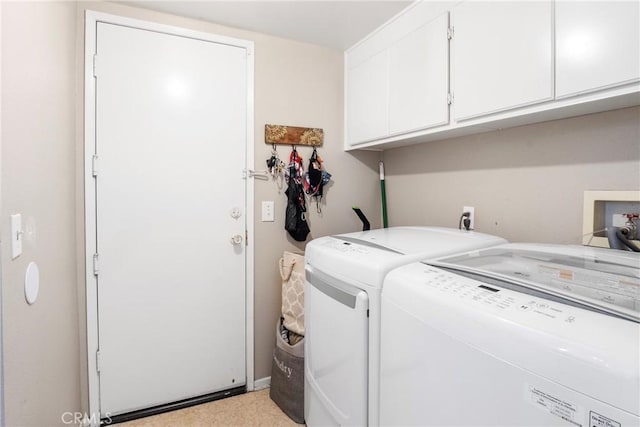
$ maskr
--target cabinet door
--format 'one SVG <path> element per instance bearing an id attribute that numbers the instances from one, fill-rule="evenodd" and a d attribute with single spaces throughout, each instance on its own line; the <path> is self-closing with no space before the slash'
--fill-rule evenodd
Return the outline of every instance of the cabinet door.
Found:
<path id="1" fill-rule="evenodd" d="M 461 4 L 452 10 L 454 33 L 452 44 L 452 86 L 454 97 L 453 112 L 455 120 L 462 120 L 541 102 L 553 99 L 552 6 L 550 1 L 520 2 L 482 2 L 470 1 Z"/>
<path id="2" fill-rule="evenodd" d="M 406 36 L 391 47 L 389 51 L 389 130 L 391 134 L 423 129 L 443 124 L 447 124 L 449 120 L 447 99 L 448 91 L 448 40 L 447 36 L 448 20 L 448 12 Z"/>
<path id="3" fill-rule="evenodd" d="M 388 51 L 384 50 L 353 68 L 347 70 L 347 141 L 350 146 L 388 135 Z"/>
<path id="4" fill-rule="evenodd" d="M 563 97 L 640 80 L 640 7 L 638 1 L 611 1 L 599 2 L 577 1 L 563 1 L 556 4 L 556 97 Z"/>

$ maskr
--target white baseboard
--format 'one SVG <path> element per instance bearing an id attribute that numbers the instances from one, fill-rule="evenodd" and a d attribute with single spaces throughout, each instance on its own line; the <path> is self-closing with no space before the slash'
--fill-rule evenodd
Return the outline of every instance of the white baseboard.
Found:
<path id="1" fill-rule="evenodd" d="M 265 377 L 254 381 L 254 391 L 263 390 L 261 389 L 269 388 L 270 386 L 271 377 Z"/>

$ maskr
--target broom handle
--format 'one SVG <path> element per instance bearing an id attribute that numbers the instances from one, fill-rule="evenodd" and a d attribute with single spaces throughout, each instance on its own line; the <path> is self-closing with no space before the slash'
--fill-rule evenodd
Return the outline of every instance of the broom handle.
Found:
<path id="1" fill-rule="evenodd" d="M 383 228 L 388 228 L 387 209 L 386 194 L 385 181 L 384 164 L 381 160 L 379 163 L 380 179 L 381 192 L 382 208 L 382 212 Z"/>

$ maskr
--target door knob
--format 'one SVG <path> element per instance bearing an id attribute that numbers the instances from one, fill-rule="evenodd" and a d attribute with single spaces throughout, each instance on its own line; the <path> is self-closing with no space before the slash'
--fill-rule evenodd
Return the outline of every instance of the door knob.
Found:
<path id="1" fill-rule="evenodd" d="M 241 235 L 237 234 L 231 237 L 231 243 L 234 245 L 238 245 L 242 243 L 243 239 L 243 238 Z"/>

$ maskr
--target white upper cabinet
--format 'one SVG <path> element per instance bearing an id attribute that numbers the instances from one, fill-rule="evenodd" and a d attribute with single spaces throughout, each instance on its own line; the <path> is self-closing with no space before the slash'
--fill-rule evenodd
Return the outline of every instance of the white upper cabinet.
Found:
<path id="1" fill-rule="evenodd" d="M 364 145 L 374 144 L 383 139 L 400 137 L 413 132 L 419 132 L 449 123 L 448 89 L 449 83 L 449 41 L 447 35 L 449 20 L 448 3 L 415 2 L 395 18 L 345 53 L 345 112 L 345 145 L 347 149 Z"/>
<path id="2" fill-rule="evenodd" d="M 602 1 L 598 2 L 561 0 L 556 2 L 556 97 L 561 98 L 640 81 L 640 3 L 636 1 Z"/>
<path id="3" fill-rule="evenodd" d="M 348 71 L 346 75 L 347 79 L 347 93 L 346 98 L 347 122 L 346 131 L 347 140 L 352 144 L 362 143 L 388 134 L 388 52 L 385 50 L 369 58 Z"/>
<path id="4" fill-rule="evenodd" d="M 602 0 L 428 1 L 417 1 L 345 53 L 346 100 L 345 149 L 365 148 L 382 149 L 466 135 L 491 130 L 640 105 L 640 0 Z"/>
<path id="5" fill-rule="evenodd" d="M 552 1 L 490 2 L 467 1 L 452 9 L 452 23 L 454 31 L 451 50 L 452 60 L 453 116 L 456 121 L 464 120 L 519 107 L 535 104 L 553 99 L 553 36 Z"/>
<path id="6" fill-rule="evenodd" d="M 447 31 L 449 23 L 448 12 L 407 35 L 389 48 L 389 134 L 414 131 L 448 123 L 449 119 L 448 97 L 448 44 Z"/>

